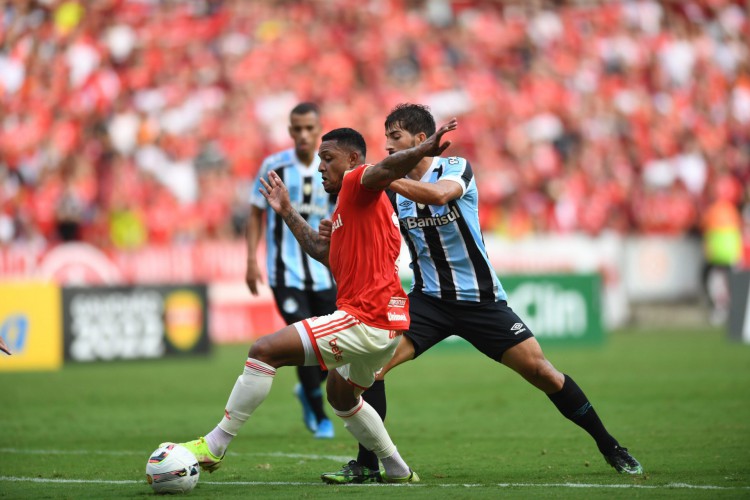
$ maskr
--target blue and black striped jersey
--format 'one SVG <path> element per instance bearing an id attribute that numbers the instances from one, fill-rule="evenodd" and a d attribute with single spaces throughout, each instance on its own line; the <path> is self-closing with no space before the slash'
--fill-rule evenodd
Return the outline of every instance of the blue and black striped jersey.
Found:
<path id="1" fill-rule="evenodd" d="M 391 199 L 399 218 L 401 230 L 411 255 L 411 267 L 414 273 L 412 290 L 418 290 L 428 295 L 447 300 L 457 300 L 477 302 L 507 300 L 507 296 L 488 258 L 478 220 L 478 194 L 472 170 L 468 161 L 459 157 L 435 158 L 420 182 L 434 183 L 439 180 L 450 179 L 462 185 L 463 195 L 443 206 L 425 206 L 391 192 Z"/>
<path id="2" fill-rule="evenodd" d="M 288 149 L 272 155 L 265 159 L 255 180 L 250 198 L 251 204 L 266 211 L 266 227 L 267 265 L 268 280 L 271 287 L 282 286 L 304 290 L 318 291 L 332 288 L 334 285 L 332 276 L 328 268 L 305 253 L 281 217 L 268 207 L 267 201 L 259 192 L 261 176 L 266 181 L 269 171 L 275 171 L 286 185 L 293 206 L 316 231 L 322 218 L 329 218 L 335 206 L 335 197 L 323 190 L 322 177 L 318 169 L 320 160 L 317 155 L 310 166 L 303 166 L 297 158 L 294 149 Z"/>

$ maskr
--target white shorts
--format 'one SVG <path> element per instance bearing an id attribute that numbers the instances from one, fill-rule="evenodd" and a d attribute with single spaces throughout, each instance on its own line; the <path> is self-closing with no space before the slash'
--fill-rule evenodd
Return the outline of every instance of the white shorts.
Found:
<path id="1" fill-rule="evenodd" d="M 331 314 L 303 320 L 294 324 L 301 338 L 305 351 L 305 366 L 318 364 L 325 370 L 336 368 L 339 374 L 354 386 L 364 390 L 370 387 L 374 382 L 376 373 L 385 366 L 392 357 L 398 344 L 402 332 L 374 327 L 361 323 L 358 319 L 346 312 L 338 310 Z"/>

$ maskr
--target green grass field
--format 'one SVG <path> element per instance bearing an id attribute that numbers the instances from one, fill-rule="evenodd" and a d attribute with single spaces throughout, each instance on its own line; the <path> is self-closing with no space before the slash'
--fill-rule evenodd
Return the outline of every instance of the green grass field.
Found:
<path id="1" fill-rule="evenodd" d="M 279 370 L 271 394 L 231 446 L 223 468 L 212 475 L 204 473 L 191 498 L 307 498 L 338 497 L 493 498 L 750 498 L 750 346 L 731 343 L 722 331 L 702 331 L 619 331 L 611 334 L 605 346 L 580 349 L 558 348 L 545 353 L 558 368 L 574 377 L 587 394 L 610 431 L 640 460 L 648 474 L 636 478 L 622 476 L 606 465 L 587 434 L 560 416 L 545 396 L 510 371 L 467 347 L 439 348 L 391 373 L 386 383 L 389 390 L 388 428 L 402 455 L 422 477 L 422 484 L 401 486 L 372 485 L 334 486 L 321 484 L 318 473 L 337 469 L 356 452 L 353 440 L 337 420 L 335 440 L 315 441 L 302 425 L 300 408 L 291 393 L 295 378 L 293 368 Z M 208 432 L 221 418 L 224 403 L 246 357 L 246 346 L 220 346 L 208 358 L 68 366 L 56 373 L 0 374 L 0 498 L 145 498 L 153 495 L 144 478 L 145 464 L 150 452 L 163 440 L 184 441 Z"/>

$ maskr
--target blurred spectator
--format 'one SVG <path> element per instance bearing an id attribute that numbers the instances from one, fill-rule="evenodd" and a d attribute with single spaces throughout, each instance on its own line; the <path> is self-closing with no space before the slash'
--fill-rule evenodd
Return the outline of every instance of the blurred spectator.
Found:
<path id="1" fill-rule="evenodd" d="M 743 190 L 733 177 L 725 176 L 714 185 L 713 199 L 704 215 L 703 228 L 705 262 L 704 275 L 704 286 L 711 310 L 711 322 L 716 325 L 726 324 L 730 307 L 730 288 L 729 279 L 731 270 L 741 262 L 742 256 L 742 219 L 738 206 Z"/>
<path id="2" fill-rule="evenodd" d="M 699 215 L 712 201 L 713 185 L 728 175 L 744 186 L 750 184 L 750 30 L 747 4 L 738 0 L 583 2 L 506 2 L 474 0 L 353 0 L 261 2 L 239 0 L 149 1 L 127 0 L 15 0 L 0 2 L 0 244 L 44 238 L 48 242 L 73 239 L 126 248 L 199 239 L 237 238 L 242 228 L 246 187 L 263 157 L 290 144 L 286 130 L 277 128 L 296 101 L 311 100 L 322 104 L 327 127 L 352 126 L 364 132 L 374 162 L 383 154 L 382 120 L 388 108 L 402 101 L 430 104 L 438 120 L 460 114 L 463 122 L 452 153 L 477 159 L 473 167 L 482 192 L 480 215 L 485 230 L 514 239 L 538 232 L 683 234 L 703 230 Z"/>

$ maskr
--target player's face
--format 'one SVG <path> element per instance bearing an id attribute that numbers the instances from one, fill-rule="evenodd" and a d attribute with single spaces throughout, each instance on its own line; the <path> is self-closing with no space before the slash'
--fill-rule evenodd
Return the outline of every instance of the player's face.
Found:
<path id="1" fill-rule="evenodd" d="M 389 155 L 416 146 L 424 140 L 424 134 L 413 135 L 407 131 L 400 128 L 397 123 L 386 129 L 386 150 L 388 151 Z"/>
<path id="2" fill-rule="evenodd" d="M 359 156 L 357 153 L 339 147 L 337 141 L 325 141 L 321 143 L 318 154 L 321 160 L 318 170 L 322 174 L 324 190 L 329 193 L 339 193 L 343 179 L 345 172 L 354 167 L 358 164 Z"/>
<path id="3" fill-rule="evenodd" d="M 298 155 L 309 155 L 314 154 L 320 137 L 322 132 L 322 128 L 319 116 L 313 112 L 309 112 L 304 114 L 292 114 L 290 118 L 289 133 L 294 141 L 296 151 Z"/>

